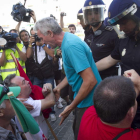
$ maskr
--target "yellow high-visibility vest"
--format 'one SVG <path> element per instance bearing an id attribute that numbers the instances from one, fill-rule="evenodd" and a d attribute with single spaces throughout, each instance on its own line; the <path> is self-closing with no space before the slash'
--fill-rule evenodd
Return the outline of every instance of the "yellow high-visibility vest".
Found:
<path id="1" fill-rule="evenodd" d="M 21 60 L 17 50 L 15 52 L 10 49 L 6 49 L 8 50 L 5 50 L 5 54 L 7 62 L 6 62 L 5 66 L 1 66 L 1 71 L 0 69 L 3 80 L 9 75 L 12 74 L 17 74 L 15 75 L 20 76 L 19 72 L 16 66 L 14 61 L 13 60 L 11 55 L 9 54 L 11 53 L 15 54 L 14 55 L 17 59 L 25 72 L 26 72 L 25 62 Z M 20 51 L 22 51 L 23 45 L 24 44 L 18 43 L 16 44 Z M 0 51 L 1 52 L 3 52 L 3 50 Z"/>

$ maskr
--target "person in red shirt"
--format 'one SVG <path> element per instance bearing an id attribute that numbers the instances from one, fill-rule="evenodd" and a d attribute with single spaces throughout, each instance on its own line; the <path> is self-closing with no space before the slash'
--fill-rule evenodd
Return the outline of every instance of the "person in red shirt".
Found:
<path id="1" fill-rule="evenodd" d="M 136 99 L 139 95 L 140 91 L 140 76 L 133 70 L 129 70 L 124 73 L 125 77 L 121 76 L 116 76 L 107 78 L 100 83 L 96 89 L 94 95 L 93 99 L 94 103 L 94 106 L 89 107 L 84 114 L 81 121 L 78 137 L 78 140 L 140 140 L 140 129 L 132 129 L 131 126 L 133 120 L 135 116 L 137 108 L 137 103 Z"/>

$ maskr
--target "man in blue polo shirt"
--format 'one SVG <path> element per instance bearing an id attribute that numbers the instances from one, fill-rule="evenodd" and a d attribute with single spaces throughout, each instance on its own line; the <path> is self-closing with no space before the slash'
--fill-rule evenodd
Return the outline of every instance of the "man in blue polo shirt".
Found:
<path id="1" fill-rule="evenodd" d="M 72 103 L 64 109 L 64 110 L 60 115 L 60 117 L 62 117 L 60 124 L 64 121 L 74 108 L 75 110 L 75 118 L 73 127 L 75 136 L 75 140 L 77 140 L 77 137 L 80 123 L 82 116 L 87 108 L 93 105 L 93 96 L 94 90 L 101 80 L 101 78 L 99 74 L 92 56 L 92 52 L 86 43 L 84 42 L 78 37 L 70 33 L 64 33 L 58 24 L 55 20 L 49 17 L 50 18 L 45 18 L 37 22 L 34 28 L 35 32 L 36 30 L 38 35 L 44 42 L 45 43 L 51 45 L 51 47 L 56 46 L 61 46 L 62 51 L 62 55 L 65 73 L 66 73 L 66 76 L 60 84 L 56 86 L 54 90 L 56 97 L 59 98 L 60 94 L 60 90 L 64 87 L 69 83 L 72 87 L 72 89 L 75 93 L 74 95 L 74 99 Z"/>

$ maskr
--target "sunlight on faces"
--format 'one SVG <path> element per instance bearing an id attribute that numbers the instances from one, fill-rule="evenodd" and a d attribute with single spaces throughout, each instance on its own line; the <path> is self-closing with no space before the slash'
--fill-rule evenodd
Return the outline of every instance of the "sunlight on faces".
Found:
<path id="1" fill-rule="evenodd" d="M 57 46 L 57 44 L 55 42 L 54 35 L 52 31 L 48 31 L 48 34 L 47 35 L 43 35 L 39 29 L 37 32 L 38 37 L 42 40 L 43 44 L 45 44 L 43 43 L 47 44 L 51 46 L 51 48 L 56 48 Z"/>
<path id="2" fill-rule="evenodd" d="M 75 31 L 75 27 L 69 27 L 69 32 L 75 34 L 76 30 Z"/>
<path id="3" fill-rule="evenodd" d="M 11 83 L 13 83 L 19 86 L 20 86 L 21 90 L 20 94 L 19 95 L 23 94 L 30 95 L 31 91 L 32 91 L 28 80 L 27 82 L 23 77 L 17 76 L 15 77 L 11 80 Z"/>
<path id="4" fill-rule="evenodd" d="M 21 36 L 21 40 L 24 42 L 28 42 L 29 40 L 29 36 L 27 32 L 23 31 L 20 35 Z"/>

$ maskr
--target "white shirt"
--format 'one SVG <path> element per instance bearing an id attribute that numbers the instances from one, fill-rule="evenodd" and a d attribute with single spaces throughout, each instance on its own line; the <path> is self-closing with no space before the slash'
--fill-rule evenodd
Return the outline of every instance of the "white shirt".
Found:
<path id="1" fill-rule="evenodd" d="M 58 62 L 59 68 L 58 70 L 62 70 L 62 58 L 59 58 Z"/>
<path id="2" fill-rule="evenodd" d="M 33 135 L 29 133 L 29 132 L 25 134 L 27 138 L 27 139 L 32 140 L 32 139 L 35 140 L 45 140 L 43 136 L 43 133 L 47 138 L 48 136 L 48 127 L 46 123 L 45 119 L 41 112 L 41 100 L 33 100 L 30 96 L 27 101 L 24 102 L 27 103 L 33 106 L 35 108 L 29 112 L 31 113 L 31 114 L 34 118 L 38 124 L 40 128 L 40 132 L 36 133 L 38 134 Z M 15 120 L 18 127 L 21 132 L 23 132 L 23 131 L 17 119 L 17 118 L 16 116 Z"/>
<path id="3" fill-rule="evenodd" d="M 41 62 L 45 59 L 46 55 L 46 53 L 44 49 L 43 50 L 42 46 L 37 46 L 37 59 L 39 64 L 41 64 Z M 33 47 L 34 53 L 34 59 L 36 62 L 35 53 L 35 46 Z M 52 58 L 52 56 L 51 58 L 48 54 L 48 59 L 51 60 Z"/>

